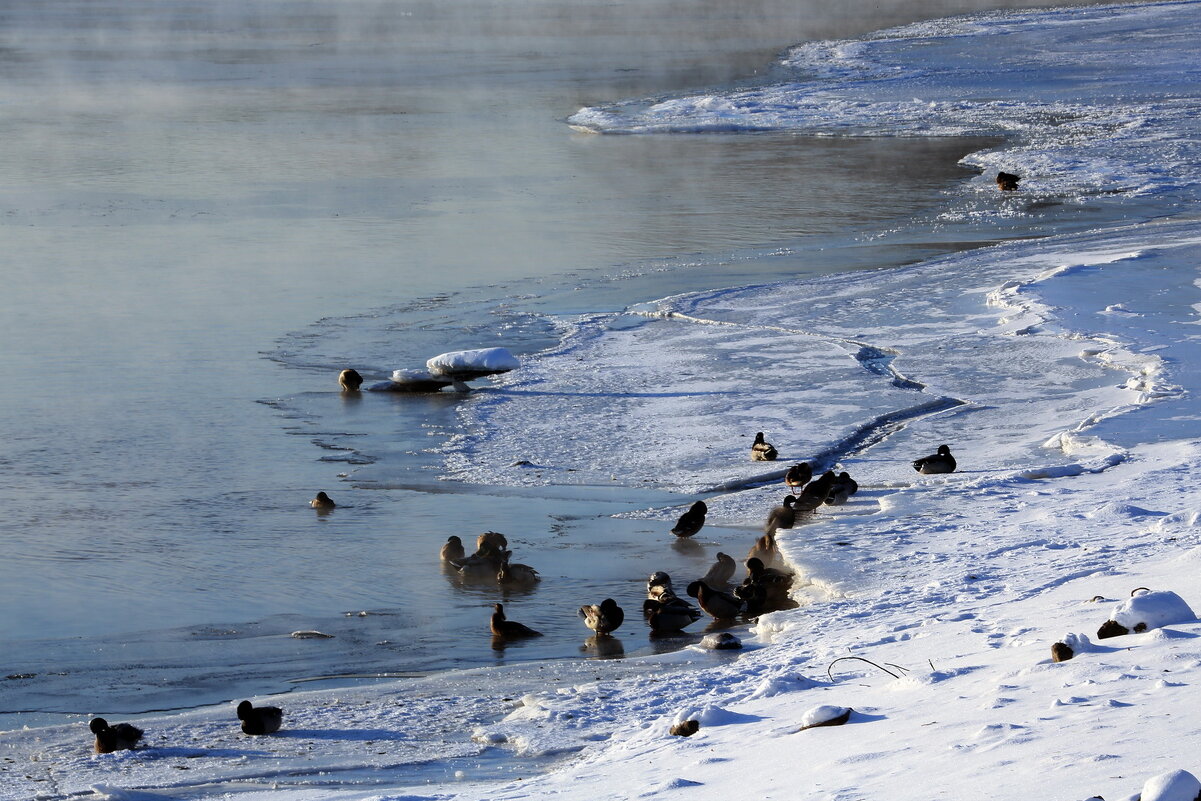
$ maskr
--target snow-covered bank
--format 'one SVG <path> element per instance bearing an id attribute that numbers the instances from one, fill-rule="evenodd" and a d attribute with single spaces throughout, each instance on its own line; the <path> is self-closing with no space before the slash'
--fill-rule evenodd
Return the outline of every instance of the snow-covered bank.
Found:
<path id="1" fill-rule="evenodd" d="M 236 731 L 229 708 L 143 721 L 151 746 L 136 753 L 90 756 L 85 724 L 4 734 L 3 798 L 70 797 L 96 785 L 98 799 L 222 797 L 287 799 L 540 798 L 569 793 L 590 797 L 636 798 L 677 791 L 698 797 L 927 798 L 1131 798 L 1150 776 L 1181 767 L 1200 774 L 1195 686 L 1201 678 L 1201 622 L 1098 641 L 1095 631 L 1134 588 L 1168 589 L 1200 607 L 1196 578 L 1201 559 L 1201 440 L 1196 363 L 1201 224 L 1180 222 L 1004 246 L 956 257 L 951 274 L 972 276 L 978 291 L 965 295 L 986 360 L 1000 359 L 1005 341 L 1045 340 L 1054 364 L 1026 374 L 1032 390 L 1016 394 L 1017 376 L 990 392 L 982 374 L 929 374 L 941 362 L 934 356 L 901 371 L 974 399 L 979 409 L 921 419 L 844 462 L 866 487 L 853 501 L 780 536 L 784 549 L 809 580 L 801 608 L 762 617 L 752 649 L 733 657 L 691 652 L 668 664 L 582 663 L 542 692 L 518 680 L 465 678 L 419 694 L 404 686 L 285 696 L 287 735 L 249 740 Z M 783 492 L 775 485 L 715 497 L 709 508 L 713 522 L 754 522 Z M 906 459 L 923 443 L 952 441 L 962 467 L 950 476 L 917 476 Z M 854 708 L 848 726 L 796 732 L 806 711 L 823 703 Z M 1072 361 L 1105 370 L 1106 382 L 1063 377 Z M 1050 644 L 1067 637 L 1078 645 L 1074 660 L 1051 662 Z M 678 719 L 699 719 L 701 731 L 687 740 L 667 733 Z M 539 776 L 546 759 L 582 748 L 582 756 Z M 979 273 L 990 264 L 1004 264 L 1007 281 L 998 285 Z M 508 765 L 500 782 L 474 783 L 488 774 L 486 763 Z M 875 276 L 891 281 L 948 263 Z M 905 350 L 925 335 L 916 329 Z"/>

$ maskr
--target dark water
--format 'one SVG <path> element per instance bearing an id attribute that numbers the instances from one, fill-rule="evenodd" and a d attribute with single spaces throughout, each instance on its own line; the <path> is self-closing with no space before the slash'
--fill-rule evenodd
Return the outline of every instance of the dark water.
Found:
<path id="1" fill-rule="evenodd" d="M 984 239 L 985 232 L 911 223 L 953 200 L 953 186 L 971 175 L 955 163 L 979 141 L 815 140 L 787 136 L 597 137 L 573 133 L 560 121 L 582 104 L 762 78 L 783 45 L 968 9 L 960 4 L 816 7 L 768 0 L 738 5 L 676 0 L 645 5 L 556 3 L 7 3 L 0 32 L 0 117 L 5 291 L 0 297 L 6 347 L 0 350 L 0 557 L 0 633 L 6 641 L 0 708 L 6 727 L 72 714 L 179 708 L 289 687 L 288 680 L 333 674 L 428 670 L 517 659 L 577 657 L 584 638 L 573 607 L 611 595 L 633 596 L 651 569 L 701 573 L 719 547 L 741 556 L 753 533 L 709 528 L 695 549 L 673 549 L 660 525 L 610 518 L 628 509 L 688 501 L 610 487 L 500 493 L 438 481 L 436 447 L 453 432 L 458 397 L 342 399 L 332 378 L 350 363 L 376 377 L 453 347 L 504 344 L 529 353 L 555 340 L 544 313 L 599 311 L 674 292 L 910 261 Z M 541 641 L 496 653 L 483 631 L 496 590 L 448 581 L 434 557 L 448 533 L 472 536 L 487 528 L 501 529 L 546 579 L 536 590 L 510 598 L 515 617 L 553 632 Z M 1025 221 L 1012 233 L 1074 224 L 1068 211 Z M 317 517 L 306 503 L 321 488 L 342 504 L 333 515 Z M 292 640 L 284 635 L 305 627 L 336 633 L 335 640 Z M 660 648 L 632 626 L 625 651 Z"/>

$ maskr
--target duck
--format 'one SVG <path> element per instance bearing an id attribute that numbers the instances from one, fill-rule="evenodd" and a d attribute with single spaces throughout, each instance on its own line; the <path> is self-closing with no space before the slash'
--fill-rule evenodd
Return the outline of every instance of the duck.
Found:
<path id="1" fill-rule="evenodd" d="M 511 557 L 511 551 L 506 550 L 507 538 L 501 533 L 489 531 L 481 534 L 477 537 L 477 549 L 473 554 L 449 561 L 463 576 L 480 579 L 496 577 L 502 566 Z"/>
<path id="2" fill-rule="evenodd" d="M 349 368 L 341 371 L 339 375 L 339 384 L 343 392 L 358 392 L 363 382 L 362 376 L 355 369 Z"/>
<path id="3" fill-rule="evenodd" d="M 111 727 L 104 718 L 97 717 L 91 720 L 89 726 L 91 732 L 95 735 L 94 749 L 97 754 L 105 754 L 120 750 L 133 750 L 144 734 L 143 730 L 127 723 L 120 723 Z"/>
<path id="4" fill-rule="evenodd" d="M 758 432 L 751 449 L 751 459 L 755 461 L 773 461 L 778 457 L 778 452 L 776 448 L 765 440 L 763 432 Z"/>
<path id="5" fill-rule="evenodd" d="M 520 623 L 506 619 L 502 603 L 495 603 L 494 611 L 490 621 L 490 630 L 494 636 L 506 639 L 538 637 L 543 634 Z"/>
<path id="6" fill-rule="evenodd" d="M 952 455 L 948 445 L 943 444 L 938 447 L 936 453 L 914 460 L 912 464 L 915 470 L 922 474 L 936 474 L 951 473 L 956 469 L 957 463 Z"/>
<path id="7" fill-rule="evenodd" d="M 792 495 L 786 495 L 781 505 L 774 508 L 769 513 L 764 529 L 766 534 L 772 534 L 778 529 L 792 529 L 795 523 L 796 513 L 792 506 L 798 499 Z"/>
<path id="8" fill-rule="evenodd" d="M 748 614 L 755 614 L 789 607 L 792 603 L 788 595 L 793 582 L 792 574 L 766 566 L 760 559 L 751 557 L 745 561 L 747 575 L 740 587 L 735 590 L 735 595 L 746 602 Z"/>
<path id="9" fill-rule="evenodd" d="M 824 504 L 837 479 L 832 470 L 827 470 L 818 478 L 812 481 L 806 486 L 793 504 L 793 509 L 799 512 L 812 512 Z"/>
<path id="10" fill-rule="evenodd" d="M 440 554 L 442 560 L 448 562 L 458 561 L 464 559 L 465 555 L 465 549 L 460 536 L 453 535 L 448 538 L 446 543 L 442 546 Z"/>
<path id="11" fill-rule="evenodd" d="M 598 605 L 587 605 L 579 607 L 578 614 L 583 620 L 586 626 L 596 632 L 597 635 L 608 635 L 619 627 L 624 620 L 624 610 L 611 598 L 606 598 Z"/>
<path id="12" fill-rule="evenodd" d="M 717 552 L 716 561 L 701 580 L 710 586 L 721 587 L 728 585 L 733 578 L 737 565 L 733 558 L 722 552 Z"/>
<path id="13" fill-rule="evenodd" d="M 499 583 L 530 585 L 541 581 L 537 570 L 526 564 L 509 562 L 507 556 L 499 568 L 496 577 Z M 504 554 L 511 554 L 507 550 Z"/>
<path id="14" fill-rule="evenodd" d="M 766 565 L 770 566 L 780 561 L 780 555 L 774 532 L 763 535 L 757 539 L 755 543 L 748 552 L 747 559 L 757 558 Z"/>
<path id="15" fill-rule="evenodd" d="M 319 491 L 314 499 L 310 500 L 310 506 L 315 509 L 322 510 L 333 510 L 336 506 L 335 502 L 323 491 Z"/>
<path id="16" fill-rule="evenodd" d="M 1002 171 L 998 172 L 995 180 L 1000 191 L 1014 191 L 1018 189 L 1018 184 L 1021 179 L 1020 176 Z"/>
<path id="17" fill-rule="evenodd" d="M 695 614 L 698 619 L 700 615 L 689 602 L 679 597 L 674 590 L 670 576 L 662 571 L 657 571 L 649 577 L 647 584 L 647 598 L 643 604 L 644 616 L 649 619 L 652 613 L 663 610 L 680 611 L 690 614 Z"/>
<path id="18" fill-rule="evenodd" d="M 699 619 L 701 615 L 699 611 L 690 604 L 674 596 L 667 599 L 658 601 L 649 599 L 644 603 L 644 609 L 647 613 L 647 620 L 653 632 L 660 632 L 679 631 Z"/>
<path id="19" fill-rule="evenodd" d="M 707 505 L 702 501 L 698 500 L 684 513 L 679 518 L 671 533 L 681 538 L 693 536 L 700 531 L 704 524 L 707 512 Z"/>
<path id="20" fill-rule="evenodd" d="M 790 493 L 794 490 L 799 490 L 812 479 L 812 467 L 807 463 L 798 463 L 789 468 L 784 477 L 784 481 Z"/>
<path id="21" fill-rule="evenodd" d="M 498 551 L 490 549 L 486 549 L 460 559 L 449 562 L 463 577 L 476 579 L 495 578 L 511 555 L 511 550 Z"/>
<path id="22" fill-rule="evenodd" d="M 236 714 L 241 723 L 241 731 L 248 735 L 262 735 L 275 733 L 279 730 L 282 722 L 282 711 L 279 707 L 267 706 L 254 707 L 249 700 L 243 700 L 237 707 Z"/>
<path id="23" fill-rule="evenodd" d="M 501 551 L 507 548 L 507 539 L 502 533 L 491 531 L 480 534 L 477 538 L 477 553 L 490 550 L 495 551 Z"/>
<path id="24" fill-rule="evenodd" d="M 743 601 L 732 594 L 717 590 L 711 587 L 703 581 L 698 580 L 690 583 L 686 589 L 688 595 L 697 599 L 698 604 L 702 610 L 717 620 L 726 620 L 735 618 L 744 606 Z"/>
<path id="25" fill-rule="evenodd" d="M 845 504 L 848 500 L 858 489 L 858 483 L 845 471 L 838 474 L 825 501 L 825 504 L 835 506 Z"/>

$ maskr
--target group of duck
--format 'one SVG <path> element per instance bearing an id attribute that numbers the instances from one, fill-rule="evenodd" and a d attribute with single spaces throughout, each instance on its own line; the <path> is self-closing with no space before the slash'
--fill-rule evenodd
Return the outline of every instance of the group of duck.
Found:
<path id="1" fill-rule="evenodd" d="M 790 493 L 768 514 L 763 535 L 756 540 L 744 562 L 747 574 L 738 586 L 731 585 L 737 568 L 734 558 L 720 551 L 708 573 L 685 586 L 686 595 L 696 600 L 697 607 L 676 592 L 669 574 L 659 571 L 650 576 L 641 611 L 653 634 L 679 632 L 707 614 L 719 624 L 796 606 L 789 595 L 795 576 L 785 566 L 774 537 L 779 529 L 792 529 L 801 514 L 811 513 L 824 505 L 842 506 L 860 487 L 848 473 L 828 470 L 814 480 L 812 466 L 803 461 L 787 469 L 783 480 Z M 537 571 L 528 565 L 513 563 L 505 535 L 491 531 L 478 535 L 476 552 L 467 555 L 460 537 L 450 536 L 440 552 L 443 562 L 465 579 L 494 580 L 499 584 L 531 586 L 540 580 Z M 597 636 L 608 637 L 624 623 L 625 611 L 610 597 L 599 604 L 580 606 L 578 615 Z M 491 634 L 501 640 L 537 637 L 543 633 L 507 618 L 502 603 L 495 603 L 490 623 Z M 693 537 L 703 528 L 708 509 L 704 501 L 697 501 L 679 517 L 671 532 L 679 538 Z M 950 473 L 958 466 L 947 445 L 940 445 L 935 453 L 913 461 L 914 470 L 923 474 Z M 779 452 L 758 432 L 751 450 L 751 458 L 757 461 L 775 461 Z"/>
<path id="2" fill-rule="evenodd" d="M 143 730 L 129 723 L 109 724 L 105 718 L 97 717 L 90 721 L 89 728 L 94 737 L 94 751 L 98 754 L 105 754 L 123 750 L 132 750 L 136 748 L 144 734 Z M 241 723 L 241 731 L 248 735 L 262 735 L 278 732 L 282 724 L 283 713 L 280 708 L 272 706 L 255 707 L 250 701 L 244 700 L 236 707 L 236 714 Z"/>

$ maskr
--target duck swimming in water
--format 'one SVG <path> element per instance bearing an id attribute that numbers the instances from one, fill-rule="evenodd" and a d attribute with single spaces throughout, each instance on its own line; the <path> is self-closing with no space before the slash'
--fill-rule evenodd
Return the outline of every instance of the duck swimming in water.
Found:
<path id="1" fill-rule="evenodd" d="M 586 626 L 596 632 L 597 635 L 607 635 L 619 628 L 624 620 L 624 610 L 611 598 L 606 598 L 598 605 L 587 605 L 579 607 L 578 614 L 583 620 Z"/>
<path id="2" fill-rule="evenodd" d="M 238 718 L 241 722 L 241 730 L 248 735 L 263 735 L 277 732 L 280 728 L 282 721 L 282 711 L 279 707 L 268 706 L 254 707 L 249 700 L 244 700 L 238 706 L 236 712 Z"/>
<path id="3" fill-rule="evenodd" d="M 679 518 L 676 525 L 671 532 L 678 537 L 691 537 L 700 531 L 704 524 L 708 508 L 704 502 L 698 500 L 684 513 Z"/>
<path id="4" fill-rule="evenodd" d="M 363 378 L 356 370 L 348 368 L 341 371 L 339 378 L 339 385 L 344 392 L 358 392 L 363 382 Z"/>
<path id="5" fill-rule="evenodd" d="M 310 506 L 315 509 L 322 510 L 333 510 L 336 506 L 335 502 L 323 491 L 319 491 L 314 499 L 310 500 Z"/>
<path id="6" fill-rule="evenodd" d="M 1018 188 L 1018 184 L 1021 179 L 1020 176 L 1001 171 L 998 172 L 995 180 L 999 190 L 1004 191 L 1016 191 Z"/>
<path id="7" fill-rule="evenodd" d="M 667 599 L 658 601 L 649 599 L 643 603 L 649 625 L 654 632 L 667 632 L 681 630 L 700 618 L 701 614 L 697 609 L 687 602 L 677 597 L 673 596 Z"/>
<path id="8" fill-rule="evenodd" d="M 490 630 L 494 636 L 507 639 L 537 637 L 543 634 L 515 621 L 507 620 L 501 603 L 495 603 L 494 611 L 490 621 Z"/>
<path id="9" fill-rule="evenodd" d="M 707 584 L 713 587 L 723 587 L 729 584 L 735 574 L 737 566 L 733 558 L 722 552 L 717 552 L 716 561 L 702 579 Z"/>
<path id="10" fill-rule="evenodd" d="M 95 753 L 102 754 L 111 753 L 118 750 L 133 750 L 145 732 L 129 723 L 120 723 L 111 727 L 104 718 L 95 718 L 90 721 L 89 728 L 95 738 L 94 747 Z"/>
<path id="11" fill-rule="evenodd" d="M 922 474 L 940 474 L 953 472 L 956 468 L 957 464 L 948 446 L 944 444 L 938 447 L 936 453 L 914 460 L 912 464 L 915 470 Z"/>
<path id="12" fill-rule="evenodd" d="M 451 535 L 442 547 L 440 556 L 443 561 L 450 562 L 461 560 L 465 557 L 465 549 L 460 537 L 456 535 Z"/>
<path id="13" fill-rule="evenodd" d="M 753 615 L 788 608 L 794 605 L 788 593 L 793 583 L 793 576 L 789 573 L 768 567 L 758 558 L 749 558 L 745 563 L 748 573 L 742 584 L 734 592 L 735 596 L 745 601 L 747 605 L 747 614 Z"/>
<path id="14" fill-rule="evenodd" d="M 778 452 L 776 448 L 765 440 L 763 432 L 758 432 L 751 449 L 751 459 L 755 461 L 773 461 L 778 457 Z"/>
<path id="15" fill-rule="evenodd" d="M 498 582 L 507 584 L 526 585 L 533 585 L 541 580 L 537 570 L 528 565 L 519 563 L 511 563 L 506 556 L 499 569 L 496 577 Z M 510 554 L 507 550 L 504 554 Z"/>
<path id="16" fill-rule="evenodd" d="M 742 600 L 731 594 L 714 589 L 703 581 L 698 580 L 690 583 L 686 589 L 688 595 L 697 599 L 698 604 L 704 611 L 715 619 L 720 620 L 734 619 L 743 608 L 744 604 Z"/>

